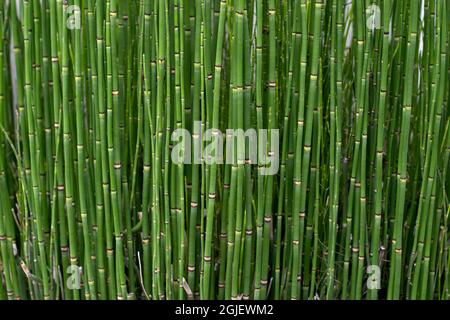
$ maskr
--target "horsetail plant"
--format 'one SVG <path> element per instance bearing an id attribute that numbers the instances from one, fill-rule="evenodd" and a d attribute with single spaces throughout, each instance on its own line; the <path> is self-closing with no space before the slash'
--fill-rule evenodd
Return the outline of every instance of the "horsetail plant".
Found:
<path id="1" fill-rule="evenodd" d="M 5 0 L 0 2 L 0 300 L 28 300 L 231 299 L 235 300 L 294 299 L 450 299 L 449 165 L 450 147 L 449 69 L 450 7 L 447 1 L 421 0 L 392 1 L 384 0 L 257 0 L 104 0 Z"/>

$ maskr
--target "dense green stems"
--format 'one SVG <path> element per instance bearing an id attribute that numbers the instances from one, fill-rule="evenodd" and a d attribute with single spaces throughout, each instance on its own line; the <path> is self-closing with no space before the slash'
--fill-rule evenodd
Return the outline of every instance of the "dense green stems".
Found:
<path id="1" fill-rule="evenodd" d="M 86 184 L 87 184 L 85 172 L 86 155 L 84 150 L 85 146 L 85 142 L 83 118 L 83 113 L 82 101 L 83 91 L 82 84 L 83 78 L 81 72 L 82 68 L 81 45 L 81 33 L 80 29 L 75 29 L 75 65 L 74 69 L 75 85 L 75 103 L 76 125 L 77 157 L 77 168 L 79 196 L 79 205 L 83 228 L 84 246 L 87 271 L 88 283 L 90 298 L 95 299 L 97 294 L 96 291 L 94 279 L 94 267 L 91 258 L 90 228 L 88 220 L 87 202 L 86 195 Z M 81 12 L 78 8 L 75 12 L 75 16 L 80 16 Z M 80 2 L 76 1 L 76 6 L 80 9 Z"/>
<path id="2" fill-rule="evenodd" d="M 214 136 L 218 134 L 217 130 L 219 129 L 219 107 L 221 96 L 221 92 L 220 90 L 222 78 L 222 52 L 224 36 L 226 13 L 226 2 L 221 0 L 220 7 L 220 14 L 218 28 L 217 45 L 215 51 L 216 52 L 214 72 L 214 92 L 211 127 L 213 131 L 213 137 L 211 138 L 215 139 L 216 146 L 208 157 L 210 158 L 212 164 L 210 173 L 211 177 L 209 182 L 208 191 L 206 229 L 205 248 L 203 262 L 205 265 L 203 268 L 205 275 L 207 270 L 211 267 L 206 264 L 211 264 L 207 257 L 211 257 L 211 250 L 212 234 L 215 204 L 217 196 L 216 190 L 217 164 L 219 161 L 220 154 L 218 154 L 219 141 Z M 203 291 L 208 292 L 207 282 L 205 284 Z"/>
<path id="3" fill-rule="evenodd" d="M 448 299 L 450 290 L 448 234 L 449 141 L 448 74 L 449 5 L 444 1 L 305 1 L 181 0 L 33 1 L 4 1 L 0 5 L 0 146 L 0 233 L 1 299 L 365 299 Z"/>
<path id="4" fill-rule="evenodd" d="M 301 168 L 301 177 L 298 183 L 300 183 L 300 198 L 297 209 L 294 205 L 293 215 L 299 215 L 298 239 L 293 240 L 294 250 L 299 250 L 293 254 L 299 254 L 293 259 L 294 263 L 293 265 L 291 297 L 294 300 L 300 298 L 300 285 L 302 260 L 303 252 L 306 209 L 306 193 L 310 171 L 309 164 L 310 166 L 311 156 L 313 125 L 313 111 L 316 107 L 318 95 L 319 59 L 320 44 L 318 37 L 322 21 L 321 17 L 323 9 L 323 5 L 322 1 L 318 1 L 314 4 L 313 25 L 313 29 L 312 34 L 316 35 L 312 46 L 311 61 L 311 68 L 309 76 L 309 81 L 308 98 L 306 101 L 306 114 L 304 118 L 297 121 L 304 121 L 304 141 L 296 141 L 298 146 L 303 143 L 302 163 Z M 300 140 L 300 136 L 296 138 Z M 297 245 L 298 249 L 294 249 Z M 300 156 L 300 151 L 297 155 Z"/>
<path id="5" fill-rule="evenodd" d="M 269 159 L 275 156 L 278 160 L 279 149 L 272 149 L 275 144 L 273 140 L 273 133 L 278 126 L 277 124 L 278 118 L 277 96 L 278 84 L 276 78 L 276 61 L 277 57 L 276 32 L 276 25 L 277 9 L 274 1 L 269 0 L 268 6 L 269 40 L 269 60 L 267 86 L 267 104 L 268 110 L 267 123 L 269 137 L 267 143 L 267 148 L 263 157 Z M 265 178 L 266 191 L 265 189 L 266 196 L 264 204 L 264 216 L 263 239 L 263 253 L 261 261 L 262 266 L 261 277 L 261 290 L 260 297 L 265 299 L 267 295 L 267 289 L 269 281 L 268 277 L 269 253 L 270 250 L 271 226 L 273 222 L 273 196 L 274 182 L 273 175 L 269 175 Z"/>
<path id="6" fill-rule="evenodd" d="M 262 113 L 263 103 L 263 19 L 263 1 L 256 1 L 256 39 L 255 78 L 255 100 L 257 117 L 257 130 L 263 129 L 263 117 Z M 260 159 L 258 159 L 258 168 L 256 182 L 257 186 L 256 213 L 256 234 L 255 263 L 254 295 L 254 299 L 260 299 L 261 271 L 262 266 L 259 262 L 262 258 L 262 253 L 263 219 L 264 213 L 263 209 L 264 197 L 264 176 L 261 174 L 262 166 Z"/>
<path id="7" fill-rule="evenodd" d="M 95 169 L 94 178 L 95 182 L 96 218 L 96 263 L 98 286 L 98 298 L 103 300 L 107 299 L 105 256 L 104 215 L 104 198 L 102 186 L 102 154 L 99 108 L 100 102 L 96 100 L 99 95 L 99 89 L 98 82 L 99 75 L 97 69 L 98 62 L 95 54 L 97 46 L 96 39 L 96 29 L 93 2 L 88 2 L 88 19 L 89 45 L 88 49 L 91 68 L 92 101 L 95 121 L 95 138 L 94 165 Z"/>
<path id="8" fill-rule="evenodd" d="M 434 219 L 436 196 L 436 183 L 435 178 L 436 174 L 438 154 L 439 152 L 438 141 L 441 125 L 442 109 L 444 96 L 443 91 L 446 85 L 446 79 L 441 77 L 445 72 L 445 58 L 442 51 L 445 46 L 446 40 L 446 32 L 441 32 L 441 26 L 445 31 L 446 25 L 441 23 L 441 5 L 437 9 L 436 36 L 441 37 L 436 47 L 435 67 L 433 70 L 433 83 L 431 93 L 429 121 L 428 127 L 426 151 L 423 182 L 420 194 L 420 201 L 418 209 L 417 226 L 419 228 L 418 239 L 416 236 L 413 249 L 417 254 L 415 265 L 413 269 L 411 295 L 412 299 L 427 299 L 427 285 L 430 261 L 431 241 L 431 235 L 433 224 L 439 224 L 439 219 L 433 223 Z"/>
<path id="9" fill-rule="evenodd" d="M 382 52 L 380 56 L 381 70 L 379 90 L 379 98 L 377 114 L 377 126 L 376 147 L 375 184 L 374 189 L 375 193 L 375 197 L 372 238 L 370 251 L 371 261 L 371 265 L 376 266 L 380 266 L 379 256 L 380 244 L 380 232 L 383 209 L 383 165 L 384 149 L 385 123 L 386 105 L 388 94 L 388 66 L 386 61 L 388 61 L 389 47 L 390 42 L 389 37 L 389 27 L 391 14 L 390 13 L 391 7 L 389 1 L 383 1 L 382 23 L 383 29 Z M 370 288 L 368 295 L 370 299 L 376 299 L 378 296 L 378 288 Z"/>
<path id="10" fill-rule="evenodd" d="M 164 295 L 162 288 L 161 263 L 161 246 L 160 248 L 161 233 L 160 229 L 161 225 L 161 201 L 160 197 L 161 171 L 161 161 L 163 141 L 163 106 L 165 98 L 165 88 L 161 85 L 157 85 L 156 104 L 155 142 L 153 146 L 154 150 L 153 155 L 154 166 L 152 168 L 152 205 L 151 209 L 152 223 L 152 247 L 153 253 L 152 258 L 152 262 L 154 278 L 152 289 L 153 295 L 155 299 L 162 299 Z M 166 50 L 165 41 L 166 37 L 165 11 L 165 4 L 163 0 L 154 6 L 157 6 L 157 20 L 154 24 L 158 26 L 157 57 L 157 79 L 158 83 L 164 83 L 165 79 Z"/>
<path id="11" fill-rule="evenodd" d="M 287 95 L 284 109 L 283 130 L 284 129 L 281 155 L 280 178 L 280 189 L 276 221 L 277 225 L 277 232 L 275 245 L 276 249 L 275 263 L 274 270 L 275 274 L 274 287 L 274 299 L 280 299 L 281 294 L 280 289 L 281 283 L 281 272 L 280 268 L 281 260 L 281 235 L 283 215 L 287 216 L 288 207 L 284 200 L 289 192 L 288 181 L 290 181 L 289 176 L 286 175 L 288 151 L 291 156 L 290 149 L 292 142 L 288 140 L 290 136 L 289 131 L 293 126 L 293 121 L 294 117 L 290 118 L 291 109 L 296 110 L 295 106 L 291 106 L 295 103 L 294 91 L 295 93 L 296 85 L 295 80 L 297 80 L 298 76 L 293 74 L 294 64 L 298 59 L 299 31 L 299 14 L 300 10 L 299 1 L 297 1 L 294 8 L 291 36 L 291 44 L 289 52 L 288 80 L 286 85 Z M 286 216 L 285 218 L 285 223 L 288 221 Z"/>
<path id="12" fill-rule="evenodd" d="M 234 233 L 235 248 L 233 254 L 232 279 L 231 288 L 231 299 L 237 299 L 240 292 L 240 274 L 239 270 L 241 262 L 240 263 L 244 218 L 243 195 L 244 179 L 245 145 L 239 140 L 237 146 L 233 148 L 232 153 L 237 152 L 236 156 L 233 160 L 237 167 L 236 173 L 237 175 L 237 186 L 236 190 L 237 194 L 236 203 L 236 221 Z M 244 107 L 248 108 L 248 106 L 244 106 L 244 71 L 243 69 L 245 40 L 244 35 L 244 18 L 245 14 L 243 1 L 239 0 L 236 4 L 234 21 L 236 29 L 235 38 L 235 43 L 236 47 L 234 52 L 236 64 L 232 65 L 232 71 L 235 75 L 234 87 L 232 89 L 233 101 L 232 108 L 235 108 L 236 121 L 234 129 L 244 129 Z"/>
<path id="13" fill-rule="evenodd" d="M 62 136 L 62 125 L 61 121 L 62 117 L 61 91 L 60 60 L 58 52 L 57 39 L 57 32 L 58 28 L 57 21 L 57 0 L 50 1 L 50 29 L 51 35 L 50 39 L 51 45 L 51 54 L 53 93 L 52 101 L 53 105 L 53 132 L 55 144 L 53 151 L 53 155 L 55 163 L 55 175 L 54 175 L 56 186 L 56 195 L 53 199 L 52 216 L 56 215 L 59 225 L 59 230 L 55 229 L 52 233 L 55 242 L 59 239 L 59 246 L 57 248 L 61 255 L 62 269 L 67 270 L 69 263 L 69 259 L 66 248 L 68 247 L 67 228 L 66 218 L 64 214 L 64 178 Z M 68 287 L 64 285 L 64 296 L 70 300 L 71 293 Z M 67 273 L 63 271 L 63 280 L 66 284 L 67 278 Z"/>
<path id="14" fill-rule="evenodd" d="M 413 72 L 408 72 L 405 77 L 405 82 L 403 94 L 401 130 L 399 149 L 401 150 L 399 154 L 398 163 L 395 217 L 395 222 L 392 243 L 393 247 L 391 253 L 391 265 L 389 277 L 390 279 L 389 283 L 388 296 L 389 299 L 398 299 L 400 296 L 402 271 L 401 266 L 402 251 L 403 247 L 402 242 L 403 214 L 405 198 L 407 178 L 407 166 L 408 144 L 411 121 L 412 98 L 413 86 Z M 418 22 L 419 7 L 417 2 L 411 2 L 409 24 L 408 28 L 407 47 L 405 67 L 408 70 L 413 70 L 414 61 L 416 58 L 416 54 Z"/>
<path id="15" fill-rule="evenodd" d="M 31 23 L 32 13 L 30 1 L 24 0 L 23 5 L 23 26 L 25 59 L 25 77 L 24 88 L 26 99 L 26 110 L 29 138 L 31 170 L 31 182 L 32 186 L 31 205 L 33 209 L 34 217 L 36 224 L 39 253 L 39 264 L 43 286 L 43 296 L 46 300 L 51 298 L 49 288 L 49 276 L 47 270 L 47 261 L 45 247 L 43 217 L 41 204 L 42 200 L 41 195 L 39 191 L 41 182 L 39 176 L 39 161 L 36 154 L 38 148 L 37 144 L 39 143 L 36 131 L 36 126 L 33 109 L 32 62 L 32 28 Z"/>
<path id="16" fill-rule="evenodd" d="M 5 50 L 9 41 L 4 41 L 5 37 L 4 32 L 5 28 L 3 28 L 5 16 L 5 9 L 2 4 L 0 8 L 0 23 L 1 27 L 0 34 L 0 127 L 3 132 L 0 135 L 0 147 L 3 151 L 0 157 L 0 188 L 1 192 L 0 209 L 0 255 L 2 262 L 3 275 L 5 284 L 5 289 L 0 282 L 1 290 L 7 289 L 2 293 L 2 299 L 17 300 L 21 299 L 19 288 L 19 279 L 17 276 L 17 269 L 14 259 L 13 244 L 15 241 L 14 228 L 10 195 L 10 191 L 8 186 L 7 165 L 7 141 L 6 137 L 7 131 L 11 130 L 8 125 L 8 115 L 6 111 L 6 102 L 8 97 L 6 88 L 8 84 L 8 75 L 5 71 L 5 67 L 7 63 L 8 50 Z"/>
<path id="17" fill-rule="evenodd" d="M 117 295 L 115 270 L 114 265 L 114 256 L 112 235 L 111 214 L 111 206 L 110 189 L 108 169 L 109 167 L 109 160 L 107 141 L 107 112 L 105 92 L 106 88 L 105 83 L 106 76 L 105 71 L 105 49 L 104 26 L 103 19 L 104 21 L 103 3 L 99 2 L 97 4 L 98 9 L 96 13 L 97 62 L 98 74 L 98 115 L 100 127 L 100 140 L 101 150 L 100 154 L 101 162 L 102 184 L 103 194 L 103 209 L 105 220 L 106 249 L 107 265 L 107 273 L 106 280 L 108 287 L 108 299 L 116 299 Z"/>
<path id="18" fill-rule="evenodd" d="M 121 146 L 119 139 L 119 120 L 120 116 L 119 107 L 119 100 L 118 77 L 116 64 L 117 60 L 116 27 L 117 11 L 117 5 L 116 1 L 112 0 L 106 3 L 106 40 L 105 44 L 106 54 L 107 76 L 107 95 L 106 99 L 107 107 L 107 142 L 108 150 L 111 204 L 115 245 L 115 255 L 117 290 L 117 299 L 127 299 L 127 292 L 125 274 L 123 240 L 122 221 L 120 213 L 121 207 L 121 203 L 120 199 L 121 195 L 121 171 L 122 167 L 120 151 Z"/>
<path id="19" fill-rule="evenodd" d="M 292 285 L 290 289 L 289 295 L 291 299 L 298 299 L 298 283 L 300 263 L 299 259 L 300 243 L 302 236 L 300 232 L 300 221 L 304 219 L 304 214 L 300 215 L 302 176 L 302 148 L 305 125 L 305 111 L 306 73 L 308 49 L 307 34 L 308 34 L 307 11 L 307 6 L 306 1 L 302 1 L 301 6 L 301 26 L 300 30 L 301 44 L 299 80 L 299 91 L 300 95 L 298 104 L 297 115 L 296 132 L 294 152 L 293 190 L 294 199 L 292 209 L 292 256 L 291 260 L 292 266 L 290 272 Z"/>
<path id="20" fill-rule="evenodd" d="M 66 25 L 67 4 L 61 3 L 59 8 L 62 21 L 59 21 L 59 31 L 61 35 L 61 50 L 62 54 L 61 67 L 62 89 L 63 138 L 64 170 L 65 183 L 64 187 L 65 193 L 65 202 L 67 214 L 69 248 L 64 248 L 64 250 L 68 250 L 69 254 L 71 270 L 69 273 L 78 272 L 80 259 L 78 249 L 77 228 L 76 221 L 75 192 L 76 185 L 74 180 L 73 161 L 73 139 L 76 139 L 72 134 L 73 124 L 71 118 L 70 102 L 72 98 L 70 90 L 69 41 L 69 31 Z M 79 299 L 79 287 L 74 286 L 73 299 Z"/>

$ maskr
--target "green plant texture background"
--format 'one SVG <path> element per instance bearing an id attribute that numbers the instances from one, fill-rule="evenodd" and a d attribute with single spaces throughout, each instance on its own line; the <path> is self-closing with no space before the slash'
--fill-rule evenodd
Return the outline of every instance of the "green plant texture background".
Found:
<path id="1" fill-rule="evenodd" d="M 450 2 L 443 0 L 0 0 L 0 299 L 116 300 L 141 299 L 311 300 L 316 299 L 450 299 L 450 204 L 450 107 Z M 233 163 L 175 163 L 170 156 L 176 144 L 171 135 L 177 129 L 189 131 L 201 120 L 201 130 L 266 130 L 279 136 L 279 148 L 270 148 L 276 138 L 269 138 L 261 160 L 251 162 L 251 143 L 237 144 L 238 159 Z M 277 174 L 265 175 L 268 156 L 279 160 Z M 193 142 L 204 148 L 209 144 L 200 133 L 192 136 Z"/>

